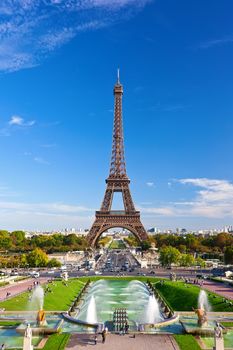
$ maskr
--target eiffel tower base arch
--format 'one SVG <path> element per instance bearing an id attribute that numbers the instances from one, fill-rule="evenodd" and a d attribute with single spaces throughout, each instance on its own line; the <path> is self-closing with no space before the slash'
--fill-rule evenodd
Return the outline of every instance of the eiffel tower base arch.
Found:
<path id="1" fill-rule="evenodd" d="M 100 212 L 96 212 L 96 218 L 87 236 L 87 240 L 91 247 L 95 247 L 99 238 L 101 234 L 109 229 L 118 227 L 123 228 L 128 230 L 135 235 L 140 242 L 147 240 L 148 236 L 140 220 L 140 212 L 135 212 L 131 214 L 120 214 L 117 212 L 119 214 L 109 213 L 104 213 Z"/>

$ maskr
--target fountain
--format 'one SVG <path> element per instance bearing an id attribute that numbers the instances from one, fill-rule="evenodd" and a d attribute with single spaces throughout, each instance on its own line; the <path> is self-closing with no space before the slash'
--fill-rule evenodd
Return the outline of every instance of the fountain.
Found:
<path id="1" fill-rule="evenodd" d="M 92 295 L 88 305 L 87 310 L 86 322 L 90 324 L 96 324 L 97 322 L 96 304 L 95 300 L 95 297 L 96 296 Z"/>
<path id="2" fill-rule="evenodd" d="M 44 290 L 39 284 L 34 290 L 32 296 L 31 303 L 35 305 L 39 310 L 37 314 L 37 325 L 38 327 L 42 327 L 47 326 L 47 323 L 45 317 L 45 313 L 43 309 L 44 301 Z"/>
<path id="3" fill-rule="evenodd" d="M 42 327 L 47 326 L 47 322 L 45 318 L 45 311 L 42 309 L 38 311 L 37 316 L 37 325 L 38 327 Z"/>
<path id="4" fill-rule="evenodd" d="M 211 311 L 211 307 L 208 301 L 208 298 L 206 293 L 204 290 L 200 290 L 198 298 L 198 305 L 197 309 L 193 308 L 193 310 L 197 316 L 197 318 L 192 316 L 186 316 L 182 317 L 182 320 L 180 321 L 184 328 L 187 333 L 191 334 L 207 336 L 213 336 L 215 331 L 214 328 L 215 328 L 215 324 L 212 320 L 208 320 L 207 316 L 207 312 Z"/>
<path id="5" fill-rule="evenodd" d="M 206 292 L 203 290 L 201 290 L 198 297 L 198 308 L 196 309 L 193 308 L 194 312 L 197 314 L 198 318 L 198 322 L 197 322 L 199 327 L 205 327 L 208 325 L 207 312 L 208 311 L 210 311 L 210 307 L 207 296 Z"/>
<path id="6" fill-rule="evenodd" d="M 45 316 L 45 312 L 43 308 L 44 304 L 44 289 L 39 285 L 37 285 L 33 291 L 31 299 L 29 306 L 32 310 L 36 308 L 38 310 L 36 314 L 33 312 L 28 313 L 28 315 L 24 323 L 20 324 L 16 329 L 17 332 L 21 334 L 26 334 L 25 324 L 26 322 L 27 324 L 30 319 L 31 328 L 30 329 L 32 333 L 33 336 L 44 334 L 50 334 L 57 333 L 59 329 L 60 325 L 60 321 L 56 322 L 56 324 L 51 326 L 51 323 L 48 324 Z"/>
<path id="7" fill-rule="evenodd" d="M 127 325 L 126 329 L 135 330 L 141 330 L 150 332 L 159 327 L 165 327 L 179 320 L 176 314 L 169 316 L 168 317 L 167 312 L 163 312 L 152 290 L 143 282 L 135 280 L 131 281 L 112 280 L 106 281 L 97 281 L 90 286 L 86 294 L 76 309 L 76 315 L 71 315 L 63 314 L 66 320 L 83 326 L 99 328 L 106 326 L 112 331 L 117 331 L 125 325 Z M 122 321 L 123 319 L 123 310 L 124 310 L 127 320 Z"/>
<path id="8" fill-rule="evenodd" d="M 201 290 L 198 297 L 198 308 L 200 308 L 206 310 L 207 312 L 211 311 L 211 307 L 208 300 L 207 293 L 203 290 Z"/>
<path id="9" fill-rule="evenodd" d="M 160 311 L 158 302 L 154 295 L 150 295 L 143 319 L 143 322 L 146 323 L 154 324 L 159 322 L 162 321 L 163 318 Z"/>

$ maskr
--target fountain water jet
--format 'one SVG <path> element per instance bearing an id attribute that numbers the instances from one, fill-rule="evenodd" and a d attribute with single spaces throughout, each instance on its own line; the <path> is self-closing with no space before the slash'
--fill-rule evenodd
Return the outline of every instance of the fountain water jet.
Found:
<path id="1" fill-rule="evenodd" d="M 162 320 L 163 319 L 161 315 L 158 302 L 154 295 L 150 295 L 145 313 L 144 319 L 144 323 L 148 323 L 153 324 L 158 322 Z"/>
<path id="2" fill-rule="evenodd" d="M 31 303 L 35 305 L 36 305 L 37 309 L 39 310 L 37 314 L 37 325 L 40 326 L 46 326 L 47 324 L 45 317 L 45 313 L 43 309 L 44 301 L 44 290 L 39 284 L 34 290 L 32 296 Z"/>
<path id="3" fill-rule="evenodd" d="M 201 290 L 198 297 L 198 308 L 203 309 L 208 312 L 209 311 L 211 311 L 211 307 L 208 300 L 207 293 L 203 290 Z"/>
<path id="4" fill-rule="evenodd" d="M 93 324 L 97 323 L 97 319 L 96 304 L 94 295 L 92 295 L 90 301 L 88 305 L 87 310 L 86 322 L 92 324 Z"/>
<path id="5" fill-rule="evenodd" d="M 203 290 L 201 290 L 199 294 L 198 301 L 198 307 L 197 309 L 193 309 L 196 314 L 197 314 L 198 318 L 198 326 L 201 327 L 206 327 L 208 322 L 207 317 L 207 311 L 210 311 L 210 306 L 206 292 Z"/>

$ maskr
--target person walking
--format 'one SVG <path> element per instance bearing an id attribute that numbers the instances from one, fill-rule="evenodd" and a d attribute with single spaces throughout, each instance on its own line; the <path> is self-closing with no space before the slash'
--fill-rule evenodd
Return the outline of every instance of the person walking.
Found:
<path id="1" fill-rule="evenodd" d="M 102 332 L 102 343 L 105 343 L 106 337 L 106 332 L 105 328 Z"/>
<path id="2" fill-rule="evenodd" d="M 95 334 L 94 341 L 94 345 L 98 344 L 97 343 L 97 334 Z"/>

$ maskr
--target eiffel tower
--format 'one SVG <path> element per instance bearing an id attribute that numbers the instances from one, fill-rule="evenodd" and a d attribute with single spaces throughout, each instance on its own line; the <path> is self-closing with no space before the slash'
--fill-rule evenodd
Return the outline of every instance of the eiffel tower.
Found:
<path id="1" fill-rule="evenodd" d="M 112 153 L 109 176 L 106 180 L 107 186 L 100 211 L 96 211 L 96 218 L 87 236 L 90 246 L 95 246 L 101 234 L 111 228 L 120 227 L 128 230 L 136 236 L 140 241 L 147 240 L 148 237 L 144 227 L 141 222 L 140 217 L 140 212 L 135 210 L 129 187 L 130 181 L 126 173 L 126 167 L 124 153 L 123 126 L 122 125 L 122 102 L 123 88 L 119 78 L 119 69 L 118 71 L 117 82 L 114 87 L 114 98 L 115 102 L 114 107 L 114 125 L 113 136 Z M 121 192 L 124 206 L 124 210 L 111 210 L 113 198 L 115 192 Z"/>

